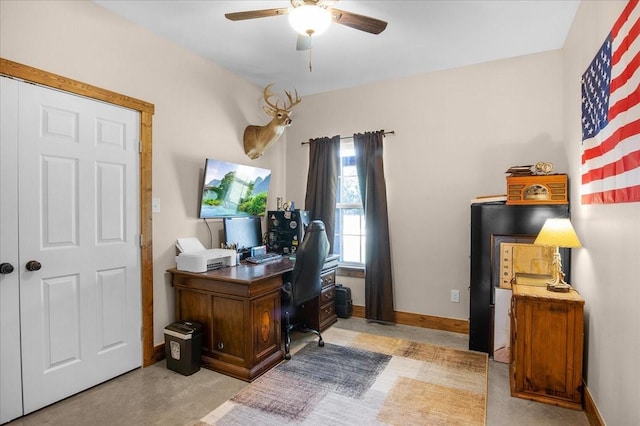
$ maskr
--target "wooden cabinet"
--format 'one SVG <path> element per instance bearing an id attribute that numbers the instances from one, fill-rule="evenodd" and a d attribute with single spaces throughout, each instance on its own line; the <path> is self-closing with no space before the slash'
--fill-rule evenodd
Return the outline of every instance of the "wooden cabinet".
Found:
<path id="1" fill-rule="evenodd" d="M 582 381 L 583 353 L 583 315 L 584 299 L 573 289 L 568 293 L 549 292 L 545 287 L 519 285 L 514 285 L 512 289 L 511 314 L 511 369 L 510 373 L 511 395 L 518 397 L 578 410 L 582 409 L 583 388 Z"/>
<path id="2" fill-rule="evenodd" d="M 247 381 L 251 381 L 281 361 L 284 355 L 281 345 L 280 292 L 283 274 L 290 272 L 294 264 L 287 257 L 280 261 L 262 265 L 241 265 L 202 273 L 193 273 L 171 269 L 176 298 L 176 319 L 193 321 L 203 324 L 203 344 L 201 362 L 204 367 Z"/>

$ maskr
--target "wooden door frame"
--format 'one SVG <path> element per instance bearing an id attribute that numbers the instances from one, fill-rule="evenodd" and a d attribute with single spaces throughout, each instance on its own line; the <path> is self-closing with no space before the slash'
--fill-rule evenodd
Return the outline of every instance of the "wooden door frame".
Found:
<path id="1" fill-rule="evenodd" d="M 29 82 L 90 98 L 138 111 L 140 115 L 140 153 L 139 166 L 140 180 L 139 185 L 141 248 L 141 295 L 143 367 L 150 366 L 165 355 L 154 349 L 153 310 L 153 264 L 152 241 L 152 119 L 154 112 L 154 105 L 150 103 L 38 69 L 11 61 L 0 57 L 0 75 L 16 78 Z"/>

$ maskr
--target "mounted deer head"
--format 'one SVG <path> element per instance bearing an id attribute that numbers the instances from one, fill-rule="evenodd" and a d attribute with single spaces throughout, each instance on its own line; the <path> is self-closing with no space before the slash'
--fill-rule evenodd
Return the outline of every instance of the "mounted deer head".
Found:
<path id="1" fill-rule="evenodd" d="M 292 108 L 301 101 L 296 90 L 294 99 L 290 92 L 285 91 L 288 101 L 283 101 L 283 108 L 280 108 L 281 99 L 276 98 L 275 104 L 269 100 L 275 96 L 269 91 L 273 84 L 269 84 L 263 91 L 264 100 L 267 105 L 263 107 L 264 111 L 273 118 L 269 123 L 263 126 L 250 125 L 245 128 L 243 139 L 245 153 L 252 159 L 259 158 L 268 147 L 279 138 L 284 131 L 292 122 L 290 117 Z"/>

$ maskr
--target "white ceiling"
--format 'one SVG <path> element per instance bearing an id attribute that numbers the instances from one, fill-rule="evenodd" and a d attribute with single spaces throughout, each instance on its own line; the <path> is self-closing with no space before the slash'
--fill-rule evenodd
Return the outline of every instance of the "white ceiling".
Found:
<path id="1" fill-rule="evenodd" d="M 364 1 L 342 0 L 335 4 L 336 8 L 388 21 L 385 32 L 375 35 L 333 23 L 328 31 L 315 39 L 312 54 L 313 72 L 308 69 L 309 51 L 296 51 L 296 33 L 290 28 L 286 15 L 234 22 L 224 18 L 224 13 L 291 6 L 288 0 L 233 1 L 143 0 L 93 0 L 98 4 L 208 59 L 262 87 L 270 83 L 286 88 L 296 87 L 301 96 L 386 80 L 562 48 L 580 2 L 576 0 L 524 0 Z"/>

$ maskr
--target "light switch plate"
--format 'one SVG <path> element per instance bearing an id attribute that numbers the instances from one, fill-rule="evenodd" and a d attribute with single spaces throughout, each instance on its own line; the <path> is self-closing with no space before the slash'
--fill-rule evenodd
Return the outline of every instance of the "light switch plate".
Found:
<path id="1" fill-rule="evenodd" d="M 158 198 L 152 198 L 152 213 L 160 213 L 160 199 Z"/>

